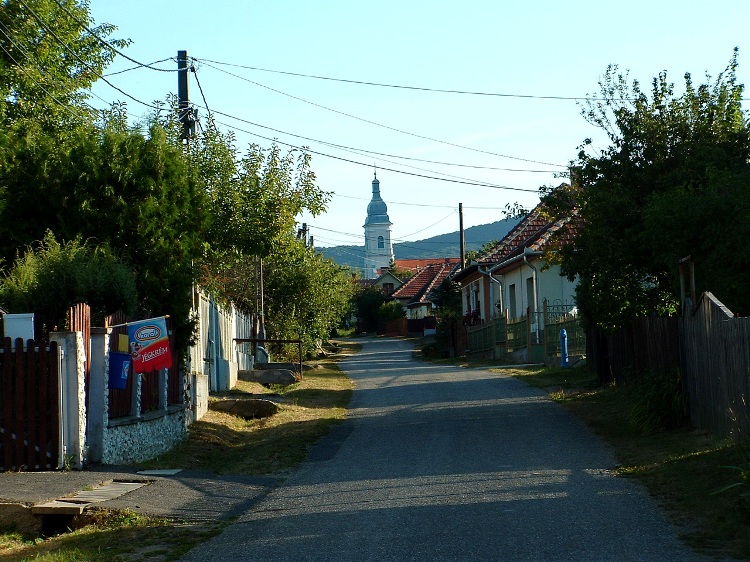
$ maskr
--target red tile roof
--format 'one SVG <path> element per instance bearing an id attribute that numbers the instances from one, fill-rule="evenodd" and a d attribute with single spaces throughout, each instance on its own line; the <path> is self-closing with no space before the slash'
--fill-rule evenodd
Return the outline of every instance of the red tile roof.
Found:
<path id="1" fill-rule="evenodd" d="M 447 257 L 443 258 L 413 259 L 395 259 L 395 266 L 399 269 L 415 271 L 426 267 L 430 265 L 439 264 L 456 264 L 460 263 L 460 258 Z"/>
<path id="2" fill-rule="evenodd" d="M 391 297 L 409 304 L 424 302 L 428 301 L 428 294 L 435 288 L 457 267 L 457 264 L 447 262 L 447 263 L 430 264 L 418 271 L 401 286 L 392 293 Z"/>
<path id="3" fill-rule="evenodd" d="M 499 263 L 523 254 L 525 249 L 541 252 L 548 248 L 551 243 L 553 235 L 565 227 L 564 231 L 554 238 L 554 243 L 558 246 L 564 245 L 572 241 L 575 231 L 574 225 L 570 223 L 570 217 L 553 219 L 549 215 L 543 203 L 540 203 L 507 234 L 497 245 L 477 259 L 477 263 Z"/>

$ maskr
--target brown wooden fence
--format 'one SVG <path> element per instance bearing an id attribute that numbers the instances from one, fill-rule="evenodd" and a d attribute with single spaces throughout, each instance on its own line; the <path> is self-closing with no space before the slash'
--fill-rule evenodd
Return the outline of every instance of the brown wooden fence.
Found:
<path id="1" fill-rule="evenodd" d="M 0 359 L 0 450 L 1 470 L 45 470 L 58 468 L 59 454 L 59 365 L 57 343 L 51 343 L 27 341 L 25 351 L 23 339 L 17 339 L 14 346 L 10 338 L 5 338 Z"/>
<path id="2" fill-rule="evenodd" d="M 750 318 L 737 318 L 710 293 L 704 293 L 691 313 L 684 316 L 664 318 L 654 317 L 639 318 L 614 334 L 605 334 L 594 329 L 589 332 L 588 360 L 596 367 L 601 382 L 624 382 L 648 372 L 680 372 L 683 389 L 687 397 L 691 423 L 720 435 L 750 436 Z"/>
<path id="3" fill-rule="evenodd" d="M 691 424 L 708 429 L 722 435 L 731 435 L 736 439 L 750 437 L 750 318 L 738 318 L 710 293 L 703 293 L 692 313 L 683 319 L 680 332 L 682 341 L 685 384 L 688 395 Z"/>

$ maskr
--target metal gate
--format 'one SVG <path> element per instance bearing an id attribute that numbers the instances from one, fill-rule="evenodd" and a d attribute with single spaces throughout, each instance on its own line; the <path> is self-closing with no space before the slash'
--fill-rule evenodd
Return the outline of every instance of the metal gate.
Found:
<path id="1" fill-rule="evenodd" d="M 10 338 L 5 338 L 0 357 L 0 471 L 35 471 L 55 469 L 59 467 L 60 435 L 60 362 L 57 344 L 27 340 L 25 347 L 22 339 L 16 339 L 14 345 Z"/>

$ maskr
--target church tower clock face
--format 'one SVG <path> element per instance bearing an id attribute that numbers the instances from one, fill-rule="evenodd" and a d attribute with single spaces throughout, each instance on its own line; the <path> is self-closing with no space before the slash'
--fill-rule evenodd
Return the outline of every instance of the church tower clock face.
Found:
<path id="1" fill-rule="evenodd" d="M 380 183 L 375 172 L 372 184 L 372 198 L 367 208 L 367 215 L 364 226 L 365 240 L 364 275 L 365 279 L 374 279 L 378 277 L 378 270 L 389 266 L 394 260 L 391 232 L 391 224 L 387 211 L 387 206 L 380 195 Z"/>

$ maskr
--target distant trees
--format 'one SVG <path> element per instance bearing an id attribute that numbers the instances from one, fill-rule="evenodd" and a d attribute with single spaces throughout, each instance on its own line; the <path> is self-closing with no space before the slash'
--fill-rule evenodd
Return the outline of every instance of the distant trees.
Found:
<path id="1" fill-rule="evenodd" d="M 600 84 L 600 101 L 591 101 L 584 107 L 583 116 L 606 133 L 611 145 L 595 153 L 589 141 L 583 144 L 576 163 L 572 188 L 555 190 L 545 197 L 552 212 L 576 214 L 574 242 L 563 247 L 559 256 L 564 274 L 580 277 L 577 295 L 578 306 L 592 323 L 611 330 L 634 316 L 669 313 L 677 309 L 679 292 L 678 261 L 687 256 L 694 258 L 698 290 L 711 290 L 734 311 L 750 314 L 750 282 L 744 274 L 750 267 L 750 247 L 744 242 L 750 234 L 750 131 L 746 114 L 741 107 L 743 86 L 736 81 L 737 52 L 715 81 L 696 86 L 689 75 L 685 75 L 684 93 L 678 95 L 664 72 L 654 78 L 649 92 L 643 91 L 637 80 L 632 83 L 615 67 L 608 68 Z"/>

